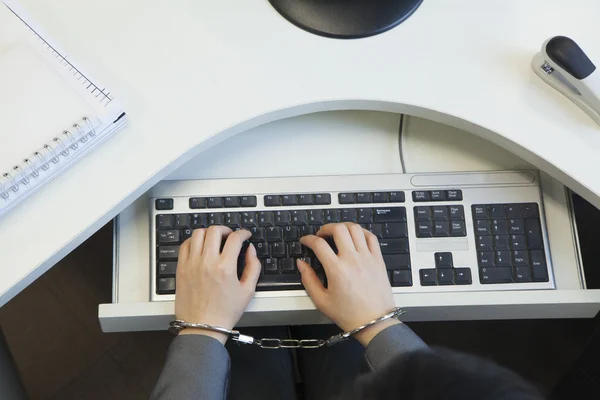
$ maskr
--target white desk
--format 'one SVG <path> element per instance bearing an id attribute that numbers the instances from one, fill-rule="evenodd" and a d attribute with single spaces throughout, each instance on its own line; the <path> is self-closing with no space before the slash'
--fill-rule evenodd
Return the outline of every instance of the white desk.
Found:
<path id="1" fill-rule="evenodd" d="M 10 299 L 158 181 L 195 156 L 220 141 L 258 125 L 281 118 L 323 110 L 360 109 L 402 112 L 435 120 L 463 128 L 508 149 L 575 190 L 595 205 L 600 207 L 600 178 L 592 164 L 600 150 L 600 129 L 585 114 L 540 81 L 529 68 L 530 60 L 545 39 L 558 33 L 574 37 L 594 60 L 600 60 L 599 24 L 600 3 L 595 0 L 580 0 L 569 3 L 545 0 L 493 2 L 427 0 L 407 22 L 379 36 L 361 40 L 339 41 L 314 36 L 295 27 L 278 15 L 266 1 L 182 0 L 177 2 L 61 0 L 24 0 L 25 5 L 64 47 L 117 94 L 131 117 L 129 127 L 1 220 L 0 236 L 3 252 L 0 287 L 0 306 Z"/>

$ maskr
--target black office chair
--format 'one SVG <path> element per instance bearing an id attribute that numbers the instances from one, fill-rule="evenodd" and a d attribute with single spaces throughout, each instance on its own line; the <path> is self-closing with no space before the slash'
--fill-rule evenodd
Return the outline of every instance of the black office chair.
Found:
<path id="1" fill-rule="evenodd" d="M 0 399 L 15 400 L 24 400 L 28 399 L 25 389 L 11 354 L 4 336 L 0 327 Z"/>

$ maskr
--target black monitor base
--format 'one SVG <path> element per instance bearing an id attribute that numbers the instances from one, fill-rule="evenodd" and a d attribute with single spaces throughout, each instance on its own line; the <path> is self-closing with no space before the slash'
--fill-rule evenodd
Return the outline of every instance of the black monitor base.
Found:
<path id="1" fill-rule="evenodd" d="M 333 38 L 344 39 L 352 39 L 368 37 L 382 33 L 396 26 L 405 20 L 419 7 L 423 0 L 269 0 L 273 7 L 286 19 L 300 28 L 317 35 Z"/>

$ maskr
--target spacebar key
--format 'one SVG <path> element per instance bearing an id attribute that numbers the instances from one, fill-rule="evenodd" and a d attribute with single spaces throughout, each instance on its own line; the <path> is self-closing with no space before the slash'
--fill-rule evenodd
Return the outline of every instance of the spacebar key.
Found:
<path id="1" fill-rule="evenodd" d="M 405 239 L 383 239 L 379 241 L 380 247 L 383 255 L 390 254 L 405 254 L 409 252 L 408 245 L 408 241 Z"/>
<path id="2" fill-rule="evenodd" d="M 301 284 L 301 278 L 299 274 L 289 274 L 271 275 L 267 274 L 260 277 L 256 287 L 256 291 L 277 290 L 300 290 L 304 288 Z"/>

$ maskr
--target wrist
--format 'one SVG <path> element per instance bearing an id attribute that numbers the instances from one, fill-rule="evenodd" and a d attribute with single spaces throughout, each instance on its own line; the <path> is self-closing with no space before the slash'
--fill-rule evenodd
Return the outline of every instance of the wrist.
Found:
<path id="1" fill-rule="evenodd" d="M 227 334 L 210 330 L 198 328 L 185 328 L 179 332 L 179 335 L 202 335 L 212 337 L 220 342 L 224 345 L 228 338 Z"/>
<path id="2" fill-rule="evenodd" d="M 368 327 L 354 335 L 354 338 L 358 341 L 365 347 L 367 347 L 371 340 L 381 332 L 389 327 L 395 325 L 403 323 L 396 318 L 392 318 L 378 323 L 374 325 Z"/>

